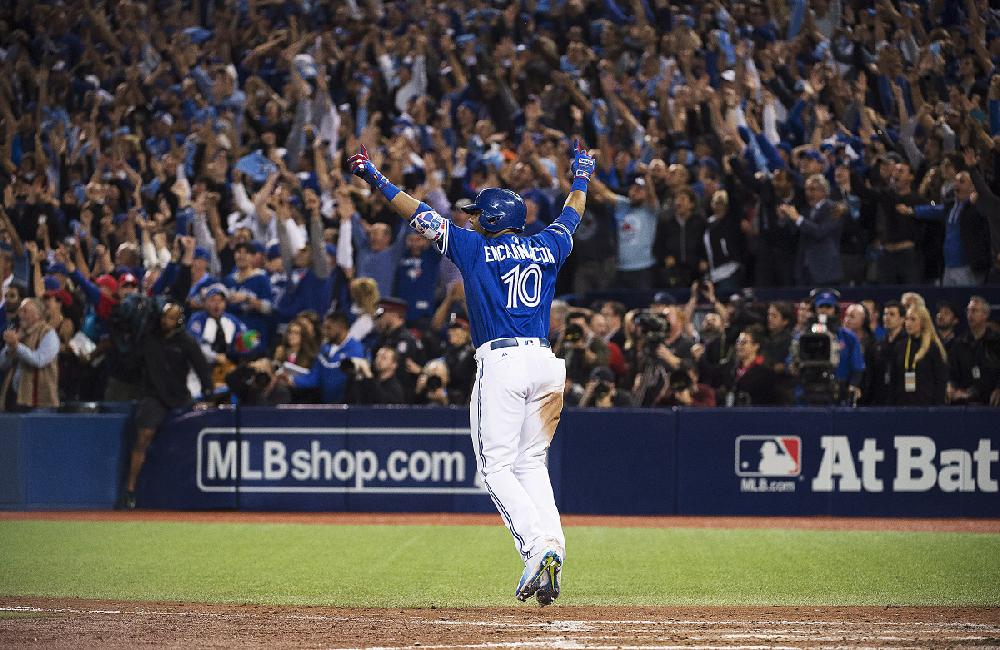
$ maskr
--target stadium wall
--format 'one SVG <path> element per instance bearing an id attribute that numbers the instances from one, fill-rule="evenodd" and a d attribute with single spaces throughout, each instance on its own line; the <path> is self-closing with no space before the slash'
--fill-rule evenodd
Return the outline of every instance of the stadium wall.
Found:
<path id="1" fill-rule="evenodd" d="M 911 409 L 566 410 L 548 458 L 557 502 L 565 513 L 659 515 L 814 515 L 968 517 L 1000 517 L 1000 410 L 967 408 Z M 493 512 L 493 507 L 477 474 L 466 410 L 441 408 L 283 407 L 232 409 L 188 413 L 164 425 L 150 449 L 139 487 L 139 507 L 171 509 L 224 509 L 302 511 L 410 511 Z M 0 416 L 0 509 L 107 508 L 113 503 L 127 446 L 122 444 L 124 415 L 52 415 Z"/>

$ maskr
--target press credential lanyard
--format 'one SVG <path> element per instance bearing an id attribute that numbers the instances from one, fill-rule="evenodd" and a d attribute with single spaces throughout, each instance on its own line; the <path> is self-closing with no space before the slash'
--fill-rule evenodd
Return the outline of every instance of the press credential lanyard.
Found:
<path id="1" fill-rule="evenodd" d="M 916 384 L 915 361 L 910 362 L 910 355 L 912 339 L 911 337 L 907 337 L 907 343 L 904 358 L 904 390 L 908 393 L 912 393 L 916 391 Z"/>

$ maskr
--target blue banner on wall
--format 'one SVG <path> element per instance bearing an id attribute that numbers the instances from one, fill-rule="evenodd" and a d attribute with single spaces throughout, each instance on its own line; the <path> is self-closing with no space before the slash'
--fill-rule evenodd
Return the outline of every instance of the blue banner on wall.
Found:
<path id="1" fill-rule="evenodd" d="M 995 409 L 760 409 L 566 410 L 549 453 L 549 468 L 557 503 L 563 513 L 593 514 L 963 516 L 1000 516 L 1000 412 Z M 186 414 L 163 425 L 148 453 L 139 486 L 139 506 L 152 508 L 337 511 L 494 512 L 477 474 L 466 410 L 434 408 L 289 407 L 228 409 Z M 22 454 L 17 463 L 23 475 L 47 476 L 34 470 L 35 457 Z"/>
<path id="2" fill-rule="evenodd" d="M 487 511 L 491 506 L 475 467 L 466 412 L 440 409 L 251 409 L 214 413 L 212 420 L 193 414 L 171 423 L 150 450 L 140 492 L 141 505 L 151 507 L 236 507 L 249 509 L 332 510 L 380 510 Z M 163 479 L 179 470 L 188 476 L 181 482 L 162 483 Z M 183 458 L 178 465 L 170 461 L 179 455 Z"/>
<path id="3" fill-rule="evenodd" d="M 986 409 L 941 409 L 728 409 L 724 411 L 683 411 L 678 414 L 677 514 L 929 516 L 1000 516 L 998 485 L 1000 446 L 997 411 Z"/>

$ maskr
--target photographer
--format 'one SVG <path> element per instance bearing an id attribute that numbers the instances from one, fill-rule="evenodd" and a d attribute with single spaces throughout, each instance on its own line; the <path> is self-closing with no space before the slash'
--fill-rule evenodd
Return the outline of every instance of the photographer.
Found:
<path id="1" fill-rule="evenodd" d="M 684 360 L 678 369 L 671 371 L 669 378 L 669 382 L 657 401 L 656 406 L 716 407 L 716 399 L 715 390 L 710 386 L 699 382 L 698 367 L 691 362 Z"/>
<path id="2" fill-rule="evenodd" d="M 736 356 L 727 382 L 728 392 L 725 403 L 726 406 L 753 406 L 776 405 L 780 402 L 776 384 L 776 375 L 772 369 L 766 365 L 760 348 L 765 339 L 763 327 L 755 325 L 744 329 L 737 338 L 735 344 Z"/>
<path id="3" fill-rule="evenodd" d="M 397 375 L 400 359 L 399 353 L 391 347 L 381 347 L 375 352 L 374 371 L 366 359 L 352 357 L 350 367 L 352 371 L 347 373 L 347 404 L 406 404 L 405 390 Z"/>
<path id="4" fill-rule="evenodd" d="M 450 404 L 447 388 L 449 381 L 448 367 L 442 358 L 429 360 L 416 380 L 416 404 L 446 406 Z"/>
<path id="5" fill-rule="evenodd" d="M 582 385 L 587 381 L 593 369 L 598 366 L 608 366 L 609 352 L 608 344 L 600 337 L 595 335 L 588 325 L 588 317 L 587 312 L 577 310 L 572 312 L 567 316 L 566 325 L 561 338 L 557 344 L 555 352 L 556 356 L 565 359 L 567 368 L 567 378 L 575 384 Z"/>
<path id="6" fill-rule="evenodd" d="M 816 316 L 809 320 L 804 331 L 795 334 L 790 352 L 790 366 L 792 374 L 797 377 L 795 392 L 797 403 L 813 405 L 839 404 L 856 405 L 861 397 L 860 387 L 865 371 L 865 361 L 859 340 L 852 331 L 840 325 L 838 303 L 839 293 L 834 290 L 816 290 L 811 294 Z"/>
<path id="7" fill-rule="evenodd" d="M 447 388 L 451 403 L 458 405 L 468 404 L 476 374 L 477 364 L 475 357 L 475 349 L 471 342 L 470 326 L 468 320 L 454 313 L 447 327 L 446 342 L 443 357 L 448 370 L 449 381 Z"/>
<path id="8" fill-rule="evenodd" d="M 628 393 L 619 391 L 615 383 L 615 374 L 610 368 L 599 366 L 593 369 L 587 382 L 583 393 L 578 404 L 581 407 L 608 408 L 620 408 L 632 406 L 632 402 Z"/>

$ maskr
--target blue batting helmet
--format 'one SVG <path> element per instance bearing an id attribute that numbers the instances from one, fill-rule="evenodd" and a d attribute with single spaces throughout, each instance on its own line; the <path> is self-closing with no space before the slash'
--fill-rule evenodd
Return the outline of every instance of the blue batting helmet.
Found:
<path id="1" fill-rule="evenodd" d="M 519 232 L 523 231 L 526 219 L 526 207 L 522 198 L 511 190 L 496 188 L 488 188 L 479 192 L 474 203 L 461 208 L 466 212 L 471 214 L 477 212 L 481 213 L 479 221 L 480 226 L 488 232 L 494 233 L 509 229 Z"/>

